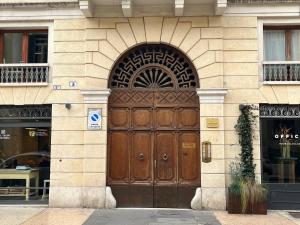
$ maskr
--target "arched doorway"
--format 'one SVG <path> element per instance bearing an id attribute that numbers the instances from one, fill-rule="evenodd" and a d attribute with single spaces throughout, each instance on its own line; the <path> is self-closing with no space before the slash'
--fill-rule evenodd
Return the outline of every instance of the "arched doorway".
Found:
<path id="1" fill-rule="evenodd" d="M 108 150 L 107 185 L 111 186 L 113 194 L 116 198 L 118 207 L 172 207 L 189 208 L 191 200 L 194 196 L 196 187 L 200 187 L 200 171 L 199 100 L 195 89 L 199 86 L 197 74 L 193 66 L 186 56 L 178 50 L 170 46 L 162 44 L 143 44 L 130 49 L 115 64 L 110 77 L 109 86 L 112 91 L 108 101 Z"/>

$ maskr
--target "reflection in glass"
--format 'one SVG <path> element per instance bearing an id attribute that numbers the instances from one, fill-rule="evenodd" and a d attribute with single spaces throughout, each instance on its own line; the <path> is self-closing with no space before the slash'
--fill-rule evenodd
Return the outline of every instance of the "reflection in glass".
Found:
<path id="1" fill-rule="evenodd" d="M 286 48 L 285 43 L 285 31 L 283 30 L 265 30 L 264 33 L 264 60 L 267 61 L 284 61 L 286 60 L 285 49 Z"/>
<path id="2" fill-rule="evenodd" d="M 0 201 L 13 200 L 18 200 L 26 198 L 26 200 L 33 199 L 40 199 L 42 195 L 45 181 L 49 180 L 50 174 L 50 148 L 51 132 L 49 127 L 0 127 Z M 33 179 L 29 182 L 31 190 L 28 190 L 28 194 L 26 194 L 26 181 L 20 177 L 22 173 L 30 173 Z M 4 178 L 6 176 L 9 178 Z"/>
<path id="3" fill-rule="evenodd" d="M 29 33 L 29 42 L 28 61 L 30 63 L 47 63 L 48 45 L 48 34 L 46 33 Z"/>
<path id="4" fill-rule="evenodd" d="M 3 59 L 4 63 L 21 63 L 22 61 L 22 47 L 23 33 L 4 33 L 4 54 Z"/>
<path id="5" fill-rule="evenodd" d="M 262 137 L 261 142 L 262 147 L 263 179 L 265 183 L 300 183 L 300 119 L 261 119 L 261 133 Z"/>

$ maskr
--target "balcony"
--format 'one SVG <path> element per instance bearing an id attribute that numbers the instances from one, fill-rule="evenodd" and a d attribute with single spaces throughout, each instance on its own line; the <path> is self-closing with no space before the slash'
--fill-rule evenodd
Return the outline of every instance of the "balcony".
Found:
<path id="1" fill-rule="evenodd" d="M 0 64 L 0 86 L 18 86 L 22 85 L 27 86 L 41 86 L 48 85 L 49 79 L 49 65 L 43 63 L 33 64 L 27 63 L 29 64 Z"/>
<path id="2" fill-rule="evenodd" d="M 228 0 L 228 3 L 231 4 L 279 4 L 300 3 L 300 0 Z"/>
<path id="3" fill-rule="evenodd" d="M 263 79 L 264 83 L 268 84 L 300 84 L 300 62 L 296 61 L 279 61 L 281 62 L 275 61 L 277 62 L 263 62 Z"/>

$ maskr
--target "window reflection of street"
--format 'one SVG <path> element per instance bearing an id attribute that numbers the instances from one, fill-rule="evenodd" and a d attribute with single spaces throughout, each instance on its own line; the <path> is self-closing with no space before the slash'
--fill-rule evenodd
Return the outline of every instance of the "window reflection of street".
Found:
<path id="1" fill-rule="evenodd" d="M 44 187 L 45 180 L 49 180 L 50 174 L 50 153 L 51 133 L 49 127 L 1 127 L 0 145 L 0 203 L 9 201 L 31 199 L 41 199 L 44 188 L 48 189 L 48 187 Z M 26 186 L 31 188 L 26 195 Z M 26 182 L 29 177 L 30 180 Z"/>

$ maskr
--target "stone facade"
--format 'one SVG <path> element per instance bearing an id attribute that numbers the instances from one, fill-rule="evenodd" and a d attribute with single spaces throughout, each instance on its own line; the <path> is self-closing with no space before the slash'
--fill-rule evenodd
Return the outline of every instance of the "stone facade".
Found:
<path id="1" fill-rule="evenodd" d="M 279 103 L 300 104 L 300 95 L 297 86 L 289 85 L 262 85 L 259 69 L 258 28 L 258 19 L 254 16 L 249 17 L 225 16 L 209 16 L 205 17 L 148 17 L 126 18 L 90 18 L 54 20 L 54 33 L 52 75 L 50 84 L 46 87 L 0 87 L 0 104 L 52 104 L 53 114 L 52 120 L 51 169 L 51 185 L 49 203 L 51 207 L 106 207 L 106 165 L 107 143 L 107 106 L 105 100 L 107 93 L 109 75 L 115 61 L 125 52 L 132 47 L 142 43 L 166 43 L 179 49 L 190 58 L 198 72 L 200 87 L 200 103 L 201 141 L 210 141 L 212 145 L 212 163 L 201 163 L 201 190 L 202 208 L 225 209 L 226 205 L 226 187 L 229 181 L 228 170 L 229 164 L 240 152 L 238 141 L 234 128 L 239 112 L 239 104 Z M 93 131 L 87 130 L 87 116 L 88 108 L 102 108 L 103 122 L 101 131 Z M 259 124 L 256 126 L 256 138 L 254 142 L 255 152 L 256 173 L 259 181 L 261 176 L 260 157 Z M 222 91 L 217 96 L 225 96 L 224 101 L 205 101 L 205 96 L 214 90 Z M 206 118 L 218 118 L 220 124 L 218 128 L 206 128 Z M 95 101 L 88 101 L 83 90 L 90 90 L 95 97 Z M 61 89 L 52 91 L 52 85 L 61 85 Z M 69 81 L 76 81 L 76 87 L 70 87 Z M 66 102 L 72 105 L 70 110 L 65 107 Z"/>

